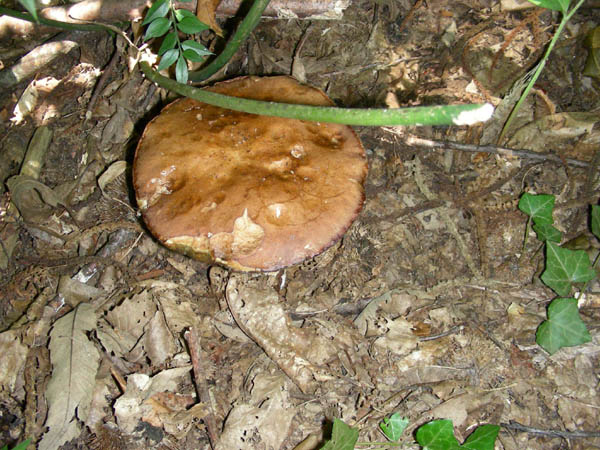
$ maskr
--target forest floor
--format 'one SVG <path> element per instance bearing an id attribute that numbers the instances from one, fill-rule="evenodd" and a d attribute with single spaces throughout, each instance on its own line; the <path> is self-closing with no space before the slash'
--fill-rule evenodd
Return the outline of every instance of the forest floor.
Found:
<path id="1" fill-rule="evenodd" d="M 600 8 L 583 7 L 575 14 L 502 146 L 525 151 L 510 155 L 494 152 L 505 115 L 472 127 L 354 127 L 367 152 L 369 169 L 364 208 L 341 241 L 310 261 L 272 273 L 241 274 L 196 261 L 162 247 L 144 227 L 135 202 L 130 168 L 143 128 L 174 97 L 147 80 L 131 62 L 124 41 L 105 32 L 69 33 L 77 45 L 26 80 L 0 93 L 1 198 L 0 347 L 0 445 L 31 439 L 42 448 L 61 435 L 66 448 L 129 449 L 210 449 L 210 437 L 219 449 L 320 449 L 335 417 L 358 429 L 361 443 L 386 441 L 378 424 L 396 412 L 411 421 L 400 442 L 415 450 L 414 430 L 433 419 L 451 419 L 460 443 L 480 424 L 501 424 L 496 449 L 600 449 L 600 285 L 593 281 L 578 306 L 593 340 L 549 354 L 536 344 L 536 329 L 547 317 L 547 305 L 557 295 L 540 281 L 545 254 L 532 231 L 523 249 L 527 218 L 516 206 L 523 192 L 555 195 L 554 225 L 563 233 L 563 242 L 575 242 L 594 258 L 600 245 L 589 229 L 589 212 L 600 196 L 600 92 L 598 80 L 581 75 L 587 55 L 583 39 L 600 21 Z M 379 107 L 490 102 L 497 107 L 542 55 L 557 26 L 558 14 L 538 8 L 504 12 L 496 0 L 433 1 L 353 0 L 340 19 L 264 19 L 215 81 L 243 75 L 289 75 L 325 91 L 339 107 Z M 264 322 L 251 340 L 234 322 L 225 297 L 233 292 Z M 37 176 L 25 182 L 17 176 L 34 133 L 47 143 L 38 160 Z M 43 42 L 17 38 L 2 45 L 4 67 Z M 190 348 L 199 355 L 203 376 L 196 380 L 191 369 Z M 278 354 L 303 362 L 295 373 Z M 234 20 L 220 22 L 230 34 Z M 523 433 L 516 423 L 538 430 Z M 466 144 L 466 151 L 451 146 L 452 142 Z"/>

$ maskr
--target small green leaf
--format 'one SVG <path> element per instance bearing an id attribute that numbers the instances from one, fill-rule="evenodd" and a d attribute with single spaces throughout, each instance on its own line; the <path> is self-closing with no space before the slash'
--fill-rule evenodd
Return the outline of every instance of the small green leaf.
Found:
<path id="1" fill-rule="evenodd" d="M 452 420 L 434 420 L 419 427 L 416 433 L 416 439 L 419 444 L 429 450 L 453 450 L 461 448 L 454 434 Z"/>
<path id="2" fill-rule="evenodd" d="M 193 16 L 189 16 L 183 18 L 177 25 L 178 29 L 184 33 L 189 34 L 193 34 L 198 33 L 207 29 L 209 29 L 209 26 L 201 22 L 197 17 Z"/>
<path id="3" fill-rule="evenodd" d="M 197 42 L 192 40 L 186 40 L 181 44 L 183 50 L 189 50 L 187 49 L 193 50 L 197 53 L 203 56 L 209 55 L 212 54 L 205 46 L 200 43 Z"/>
<path id="4" fill-rule="evenodd" d="M 533 4 L 540 7 L 553 10 L 558 11 L 565 13 L 568 11 L 568 7 L 571 0 L 528 0 Z"/>
<path id="5" fill-rule="evenodd" d="M 175 15 L 178 22 L 182 20 L 185 17 L 196 17 L 195 14 L 188 10 L 182 9 L 176 9 L 175 11 Z"/>
<path id="6" fill-rule="evenodd" d="M 180 55 L 177 61 L 176 67 L 175 70 L 176 78 L 177 82 L 184 84 L 186 84 L 188 80 L 188 69 L 187 64 L 185 60 L 182 55 Z"/>
<path id="7" fill-rule="evenodd" d="M 532 228 L 536 233 L 539 240 L 543 242 L 549 241 L 559 243 L 562 237 L 562 233 L 552 225 L 544 223 L 542 224 L 534 224 Z"/>
<path id="8" fill-rule="evenodd" d="M 185 59 L 194 62 L 200 62 L 204 61 L 204 57 L 200 56 L 195 52 L 191 50 L 186 50 L 182 53 Z"/>
<path id="9" fill-rule="evenodd" d="M 163 17 L 159 17 L 152 22 L 148 27 L 144 36 L 144 40 L 148 40 L 155 37 L 159 37 L 165 34 L 169 29 L 171 25 L 171 21 L 167 18 Z"/>
<path id="10" fill-rule="evenodd" d="M 212 54 L 212 52 L 208 51 L 203 45 L 195 41 L 189 40 L 185 40 L 181 45 L 183 50 L 183 54 L 185 58 L 191 61 L 198 62 L 204 61 L 204 56 Z"/>
<path id="11" fill-rule="evenodd" d="M 381 424 L 380 422 L 380 427 L 387 438 L 392 441 L 398 441 L 410 421 L 406 418 L 401 417 L 399 413 L 394 413 L 389 418 L 385 418 Z"/>
<path id="12" fill-rule="evenodd" d="M 19 3 L 32 15 L 36 22 L 38 22 L 38 17 L 36 8 L 36 4 L 35 0 L 19 0 Z"/>
<path id="13" fill-rule="evenodd" d="M 592 280 L 597 275 L 591 266 L 588 254 L 583 250 L 579 250 L 575 251 L 562 248 L 551 242 L 547 242 L 546 251 L 547 255 L 546 260 L 546 268 L 541 276 L 542 281 L 559 295 L 564 296 L 570 295 L 572 283 L 586 282 Z"/>
<path id="14" fill-rule="evenodd" d="M 158 52 L 158 55 L 161 56 L 167 51 L 174 48 L 177 42 L 177 37 L 175 32 L 170 32 L 172 33 L 167 34 L 163 40 Z"/>
<path id="15" fill-rule="evenodd" d="M 141 25 L 145 25 L 151 22 L 157 18 L 166 16 L 169 10 L 169 4 L 168 0 L 158 0 L 152 5 L 146 14 L 146 15 Z"/>
<path id="16" fill-rule="evenodd" d="M 461 448 L 472 450 L 493 450 L 500 427 L 497 425 L 488 424 L 480 426 L 472 433 L 469 436 L 465 441 Z"/>
<path id="17" fill-rule="evenodd" d="M 594 205 L 592 206 L 591 217 L 591 229 L 593 234 L 599 239 L 600 239 L 600 206 Z"/>
<path id="18" fill-rule="evenodd" d="M 27 440 L 20 443 L 15 446 L 12 450 L 26 450 L 26 449 L 30 442 L 30 439 L 27 439 Z M 0 450 L 8 450 L 8 446 L 6 445 Z"/>
<path id="19" fill-rule="evenodd" d="M 554 353 L 563 347 L 576 346 L 590 341 L 591 337 L 584 323 L 580 318 L 576 299 L 572 298 L 557 298 L 551 302 L 548 308 L 548 319 L 539 326 L 536 335 L 536 342 L 550 354 Z"/>
<path id="20" fill-rule="evenodd" d="M 176 62 L 180 55 L 180 53 L 178 49 L 172 49 L 167 51 L 166 51 L 164 55 L 162 57 L 159 65 L 157 69 L 159 71 L 163 70 L 169 67 Z"/>
<path id="21" fill-rule="evenodd" d="M 525 192 L 521 197 L 518 206 L 519 210 L 530 216 L 536 224 L 552 224 L 553 222 L 552 213 L 555 200 L 555 196 L 545 194 L 533 195 Z"/>
<path id="22" fill-rule="evenodd" d="M 321 450 L 353 450 L 358 439 L 358 431 L 344 423 L 341 419 L 335 418 L 334 420 L 331 440 L 327 441 Z"/>

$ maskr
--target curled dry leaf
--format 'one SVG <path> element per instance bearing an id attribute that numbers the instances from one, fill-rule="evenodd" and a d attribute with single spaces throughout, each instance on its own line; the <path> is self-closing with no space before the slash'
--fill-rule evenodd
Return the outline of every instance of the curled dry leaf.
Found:
<path id="1" fill-rule="evenodd" d="M 59 197 L 53 190 L 44 184 L 36 180 L 24 175 L 17 175 L 12 177 L 7 181 L 7 185 L 11 193 L 11 198 L 23 218 L 27 221 L 38 223 L 42 222 L 48 219 L 52 213 L 54 208 L 59 204 L 64 205 L 63 201 Z"/>
<path id="2" fill-rule="evenodd" d="M 290 319 L 283 309 L 276 292 L 273 288 L 261 289 L 239 283 L 236 277 L 231 277 L 226 289 L 226 295 L 229 307 L 237 323 L 243 331 L 261 347 L 267 354 L 294 382 L 305 393 L 314 392 L 318 386 L 318 382 L 331 379 L 332 375 L 322 368 L 327 361 L 332 360 L 335 356 L 336 350 L 330 341 L 317 334 L 315 330 L 307 328 L 298 328 L 292 325 Z"/>

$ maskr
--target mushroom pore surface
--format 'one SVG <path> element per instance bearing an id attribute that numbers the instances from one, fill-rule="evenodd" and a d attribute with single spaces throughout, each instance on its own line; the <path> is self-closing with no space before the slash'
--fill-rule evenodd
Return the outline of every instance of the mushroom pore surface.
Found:
<path id="1" fill-rule="evenodd" d="M 348 126 L 255 115 L 228 110 L 184 98 L 171 103 L 147 125 L 136 151 L 133 169 L 133 178 L 137 201 L 149 230 L 166 246 L 205 261 L 214 261 L 238 270 L 270 271 L 299 262 L 323 251 L 343 235 L 362 208 L 367 164 L 364 150 L 354 131 Z M 266 101 L 328 106 L 333 103 L 320 90 L 302 85 L 290 77 L 244 77 L 214 85 L 210 90 L 227 95 Z"/>

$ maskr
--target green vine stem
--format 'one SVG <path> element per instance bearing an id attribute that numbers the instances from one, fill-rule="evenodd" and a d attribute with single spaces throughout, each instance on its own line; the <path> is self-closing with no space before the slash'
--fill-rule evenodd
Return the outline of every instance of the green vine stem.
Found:
<path id="1" fill-rule="evenodd" d="M 113 32 L 107 26 L 100 24 L 93 24 L 81 23 L 81 24 L 57 21 L 45 18 L 38 15 L 38 20 L 36 21 L 34 17 L 28 13 L 19 12 L 5 7 L 0 7 L 0 15 L 4 15 L 26 21 L 51 27 L 69 30 L 92 31 L 106 31 Z"/>
<path id="2" fill-rule="evenodd" d="M 362 126 L 451 125 L 469 125 L 488 120 L 493 112 L 493 107 L 489 104 L 475 104 L 384 109 L 361 109 L 313 106 L 259 101 L 223 95 L 179 83 L 154 71 L 147 62 L 140 62 L 140 68 L 147 78 L 164 88 L 179 94 L 205 103 L 224 108 L 248 113 L 280 117 L 312 121 Z"/>
<path id="3" fill-rule="evenodd" d="M 209 64 L 205 67 L 195 72 L 190 72 L 188 79 L 193 82 L 198 82 L 206 80 L 220 69 L 231 59 L 238 49 L 240 45 L 248 36 L 253 30 L 259 22 L 263 12 L 271 0 L 255 0 L 252 6 L 245 17 L 240 24 L 237 30 L 231 38 L 222 52 Z"/>
<path id="4" fill-rule="evenodd" d="M 540 75 L 552 51 L 566 24 L 582 4 L 586 0 L 580 0 L 567 14 L 563 14 L 561 21 L 544 55 L 536 67 L 532 77 L 509 116 L 505 124 L 497 141 L 500 144 L 503 140 L 505 135 L 523 103 Z"/>

